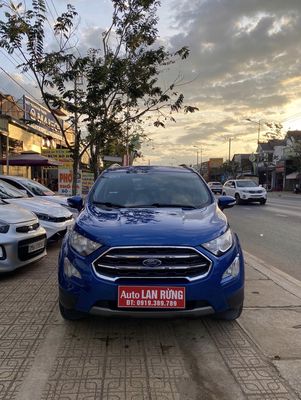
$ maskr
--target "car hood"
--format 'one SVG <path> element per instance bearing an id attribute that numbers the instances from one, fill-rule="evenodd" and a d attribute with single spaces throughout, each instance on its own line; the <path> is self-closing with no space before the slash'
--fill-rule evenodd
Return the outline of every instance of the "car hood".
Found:
<path id="1" fill-rule="evenodd" d="M 4 223 L 13 224 L 36 220 L 36 216 L 31 212 L 23 208 L 10 204 L 0 204 L 0 221 L 3 221 Z"/>
<path id="2" fill-rule="evenodd" d="M 44 199 L 48 201 L 56 203 L 61 205 L 68 206 L 67 199 L 68 197 L 63 196 L 59 195 L 56 195 L 52 196 L 43 196 L 42 199 Z"/>
<path id="3" fill-rule="evenodd" d="M 253 190 L 257 191 L 258 190 L 262 190 L 263 192 L 264 188 L 260 186 L 255 187 L 253 186 L 249 187 L 239 187 L 236 189 L 241 190 Z"/>
<path id="4" fill-rule="evenodd" d="M 204 209 L 186 210 L 179 208 L 138 208 L 122 209 L 109 211 L 89 205 L 83 210 L 78 219 L 76 225 L 76 230 L 80 233 L 82 233 L 91 239 L 108 246 L 145 245 L 169 245 L 196 246 L 217 237 L 225 231 L 227 227 L 227 221 L 226 216 L 218 209 L 216 202 Z"/>
<path id="5" fill-rule="evenodd" d="M 17 198 L 15 199 L 7 199 L 6 201 L 12 204 L 17 205 L 31 211 L 35 213 L 41 213 L 57 217 L 67 217 L 72 214 L 64 207 L 58 204 L 37 198 Z"/>

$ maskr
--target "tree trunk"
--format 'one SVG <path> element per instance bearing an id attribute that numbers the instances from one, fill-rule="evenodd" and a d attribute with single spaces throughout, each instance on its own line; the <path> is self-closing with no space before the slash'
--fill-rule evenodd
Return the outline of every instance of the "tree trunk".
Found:
<path id="1" fill-rule="evenodd" d="M 94 180 L 96 180 L 99 174 L 99 167 L 100 151 L 100 147 L 101 147 L 100 143 L 96 143 L 95 145 L 91 145 L 90 147 L 91 163 L 91 168 L 94 175 Z"/>
<path id="2" fill-rule="evenodd" d="M 77 176 L 79 169 L 80 159 L 79 155 L 80 151 L 79 140 L 78 134 L 76 137 L 75 135 L 75 143 L 73 155 L 73 171 L 72 190 L 72 194 L 73 196 L 76 195 L 77 181 Z"/>

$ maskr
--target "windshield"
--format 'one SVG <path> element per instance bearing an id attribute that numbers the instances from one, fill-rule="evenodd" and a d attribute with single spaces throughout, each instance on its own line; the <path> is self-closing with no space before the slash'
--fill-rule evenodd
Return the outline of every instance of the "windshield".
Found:
<path id="1" fill-rule="evenodd" d="M 254 181 L 248 180 L 240 180 L 242 181 L 237 181 L 237 187 L 257 187 L 257 185 Z"/>
<path id="2" fill-rule="evenodd" d="M 56 194 L 53 192 L 45 186 L 35 181 L 31 180 L 22 180 L 21 182 L 24 187 L 25 187 L 35 195 L 38 196 L 53 196 Z"/>
<path id="3" fill-rule="evenodd" d="M 1 180 L 0 181 L 0 198 L 2 199 L 19 198 L 28 197 L 24 195 L 23 194 L 23 193 L 17 189 L 16 189 L 11 185 Z"/>
<path id="4" fill-rule="evenodd" d="M 193 173 L 148 171 L 139 173 L 135 172 L 117 172 L 105 173 L 95 186 L 91 197 L 94 204 L 116 207 L 176 207 L 199 208 L 206 206 L 212 202 L 211 196 L 205 185 L 198 175 Z"/>

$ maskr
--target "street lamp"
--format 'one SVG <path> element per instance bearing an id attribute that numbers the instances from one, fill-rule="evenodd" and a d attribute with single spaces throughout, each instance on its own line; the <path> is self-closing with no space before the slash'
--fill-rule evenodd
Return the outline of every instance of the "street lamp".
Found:
<path id="1" fill-rule="evenodd" d="M 193 147 L 197 149 L 197 168 L 198 170 L 199 162 L 199 150 L 200 152 L 200 157 L 201 155 L 200 160 L 201 164 L 200 168 L 200 172 L 202 172 L 202 147 L 198 148 L 200 147 L 193 145 Z"/>

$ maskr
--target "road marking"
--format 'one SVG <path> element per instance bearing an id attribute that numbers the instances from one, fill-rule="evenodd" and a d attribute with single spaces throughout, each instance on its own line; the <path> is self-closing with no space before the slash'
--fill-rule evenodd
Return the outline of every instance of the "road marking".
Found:
<path id="1" fill-rule="evenodd" d="M 288 216 L 283 214 L 276 214 L 276 216 L 286 218 L 288 218 Z"/>
<path id="2" fill-rule="evenodd" d="M 58 350 L 60 345 L 63 341 L 66 325 L 64 323 L 61 325 L 54 325 L 49 331 L 39 349 L 28 375 L 21 385 L 20 390 L 14 400 L 25 400 L 23 399 L 37 400 L 41 400 L 43 390 L 49 378 L 50 373 L 57 355 Z"/>

